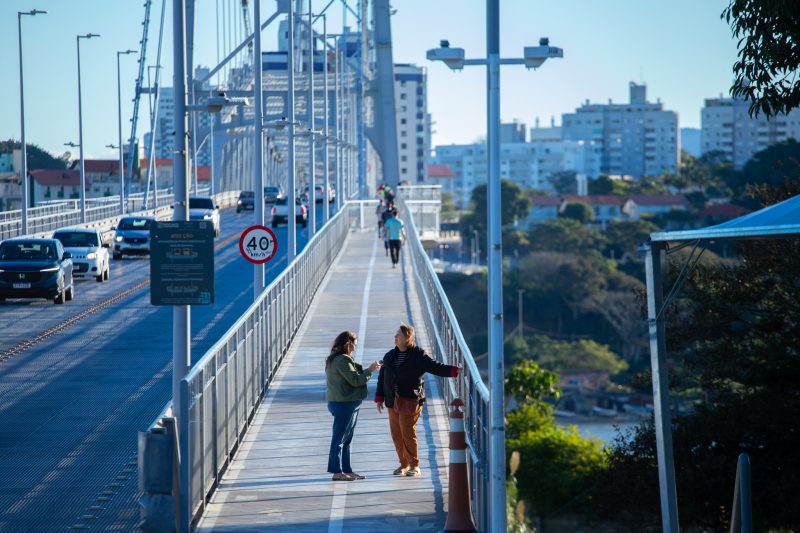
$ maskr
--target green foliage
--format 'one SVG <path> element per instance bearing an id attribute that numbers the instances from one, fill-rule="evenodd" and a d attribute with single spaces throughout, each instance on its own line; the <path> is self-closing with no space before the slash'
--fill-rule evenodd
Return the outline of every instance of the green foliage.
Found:
<path id="1" fill-rule="evenodd" d="M 454 221 L 457 217 L 457 213 L 454 201 L 454 194 L 450 192 L 442 192 L 441 197 L 441 221 Z"/>
<path id="2" fill-rule="evenodd" d="M 689 529 L 716 530 L 727 529 L 738 453 L 749 453 L 753 467 L 752 480 L 753 509 L 758 509 L 759 530 L 800 530 L 800 496 L 796 490 L 800 459 L 796 449 L 796 436 L 800 434 L 800 396 L 796 393 L 800 375 L 800 284 L 796 283 L 800 265 L 800 243 L 795 239 L 758 241 L 744 241 L 739 245 L 740 262 L 718 261 L 700 265 L 689 278 L 676 303 L 667 311 L 667 336 L 672 357 L 670 379 L 674 395 L 700 389 L 703 399 L 692 413 L 677 417 L 673 423 L 673 442 L 676 466 L 676 479 L 682 525 Z M 656 490 L 656 448 L 652 425 L 643 425 L 629 439 L 618 444 L 609 457 L 609 470 L 599 478 L 606 490 L 598 495 L 597 510 L 598 516 L 623 521 L 628 530 L 657 529 L 658 502 Z M 774 202 L 800 193 L 800 185 L 796 182 L 782 189 L 759 188 L 758 194 Z M 650 491 L 646 498 L 639 490 Z"/>
<path id="3" fill-rule="evenodd" d="M 563 210 L 559 215 L 560 217 L 573 219 L 582 224 L 588 224 L 594 220 L 594 213 L 591 207 L 586 202 L 570 202 L 572 203 L 567 203 Z"/>
<path id="4" fill-rule="evenodd" d="M 501 180 L 501 222 L 502 226 L 508 226 L 527 218 L 530 208 L 530 200 L 526 192 L 513 182 L 506 180 Z M 487 184 L 482 184 L 472 190 L 470 212 L 462 216 L 460 221 L 461 233 L 467 240 L 473 239 L 472 230 L 476 229 L 485 241 L 487 222 Z"/>
<path id="5" fill-rule="evenodd" d="M 576 179 L 577 173 L 574 171 L 561 171 L 554 174 L 548 178 L 548 181 L 556 192 L 560 195 L 564 195 L 577 194 L 577 183 Z"/>
<path id="6" fill-rule="evenodd" d="M 601 233 L 584 225 L 572 218 L 561 218 L 554 220 L 550 220 L 534 226 L 529 230 L 529 238 L 531 249 L 535 251 L 548 251 L 579 254 L 600 249 L 604 239 Z"/>
<path id="7" fill-rule="evenodd" d="M 521 403 L 535 405 L 539 405 L 546 400 L 550 399 L 557 400 L 561 395 L 561 391 L 558 385 L 558 374 L 540 368 L 538 364 L 532 360 L 524 360 L 517 363 L 507 371 L 505 381 L 505 389 L 507 393 L 512 395 Z"/>
<path id="8" fill-rule="evenodd" d="M 54 157 L 49 153 L 35 144 L 26 143 L 28 168 L 29 170 L 48 169 L 63 169 L 67 167 L 67 162 L 63 159 Z M 12 153 L 14 149 L 20 149 L 21 145 L 19 141 L 9 140 L 5 141 L 0 141 L 0 153 Z"/>
<path id="9" fill-rule="evenodd" d="M 606 241 L 604 251 L 605 255 L 618 259 L 625 257 L 629 259 L 636 259 L 639 245 L 648 241 L 650 233 L 660 231 L 660 228 L 651 222 L 644 220 L 637 220 L 633 221 L 611 221 L 607 226 L 604 234 Z"/>
<path id="10" fill-rule="evenodd" d="M 543 368 L 557 372 L 572 371 L 605 371 L 614 374 L 628 369 L 628 364 L 624 361 L 607 346 L 590 339 L 582 339 L 575 341 L 563 341 L 555 340 L 543 335 L 536 335 L 529 338 L 528 342 L 532 356 Z"/>
<path id="11" fill-rule="evenodd" d="M 604 458 L 599 441 L 583 439 L 574 427 L 564 428 L 553 425 L 545 425 L 537 430 L 527 431 L 517 438 L 507 439 L 507 450 L 520 452 L 520 463 L 517 482 L 519 496 L 529 503 L 529 510 L 532 514 L 542 516 L 562 512 L 582 513 L 590 500 L 594 481 L 604 469 Z"/>
<path id="12" fill-rule="evenodd" d="M 800 82 L 795 74 L 800 66 L 800 9 L 796 3 L 783 0 L 731 0 L 721 16 L 731 27 L 733 35 L 738 41 L 738 58 L 733 67 L 735 77 L 731 92 L 734 96 L 743 97 L 750 101 L 750 115 L 762 113 L 769 117 L 785 114 L 800 105 Z"/>
<path id="13" fill-rule="evenodd" d="M 760 185 L 768 185 L 772 187 L 778 187 L 800 179 L 800 143 L 793 139 L 787 140 L 773 145 L 755 154 L 740 171 L 732 174 L 729 178 L 728 184 L 736 195 L 742 195 L 748 192 L 748 188 Z M 749 207 L 758 208 L 758 197 L 749 203 Z"/>
<path id="14" fill-rule="evenodd" d="M 614 193 L 614 182 L 608 175 L 602 175 L 593 180 L 589 180 L 587 186 L 589 195 L 608 195 Z"/>

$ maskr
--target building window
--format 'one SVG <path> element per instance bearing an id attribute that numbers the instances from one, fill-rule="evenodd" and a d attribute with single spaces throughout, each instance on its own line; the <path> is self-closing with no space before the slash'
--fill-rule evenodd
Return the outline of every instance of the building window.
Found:
<path id="1" fill-rule="evenodd" d="M 401 118 L 401 125 L 403 125 L 407 124 L 407 119 L 403 118 Z"/>
<path id="2" fill-rule="evenodd" d="M 405 143 L 401 143 L 401 149 L 405 149 L 407 148 L 407 144 Z"/>
<path id="3" fill-rule="evenodd" d="M 407 169 L 405 168 L 401 168 L 401 174 L 407 174 Z"/>
<path id="4" fill-rule="evenodd" d="M 406 162 L 407 160 L 407 156 L 403 155 L 402 157 L 401 155 L 401 162 Z"/>
<path id="5" fill-rule="evenodd" d="M 407 107 L 405 106 L 401 106 L 400 109 L 401 112 L 405 112 L 407 111 Z"/>
<path id="6" fill-rule="evenodd" d="M 407 99 L 407 95 L 405 93 L 401 93 L 400 98 L 401 100 L 405 100 Z"/>
<path id="7" fill-rule="evenodd" d="M 407 132 L 405 131 L 401 131 L 400 133 L 401 137 L 405 137 L 407 136 Z"/>

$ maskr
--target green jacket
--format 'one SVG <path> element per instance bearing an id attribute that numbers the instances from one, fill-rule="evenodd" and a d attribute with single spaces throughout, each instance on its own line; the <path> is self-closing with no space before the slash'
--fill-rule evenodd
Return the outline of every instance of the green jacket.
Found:
<path id="1" fill-rule="evenodd" d="M 349 356 L 345 354 L 335 356 L 326 370 L 326 400 L 339 402 L 360 401 L 367 397 L 367 383 L 373 374 L 364 369 Z"/>

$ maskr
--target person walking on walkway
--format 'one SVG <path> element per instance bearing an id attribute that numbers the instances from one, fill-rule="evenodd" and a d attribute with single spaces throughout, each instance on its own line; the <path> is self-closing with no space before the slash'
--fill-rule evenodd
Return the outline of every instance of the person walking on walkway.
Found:
<path id="1" fill-rule="evenodd" d="M 326 396 L 329 411 L 334 417 L 328 464 L 328 472 L 333 474 L 332 481 L 351 481 L 365 478 L 365 476 L 353 473 L 350 462 L 352 439 L 362 401 L 368 395 L 367 384 L 373 373 L 381 367 L 378 361 L 373 362 L 366 371 L 352 359 L 358 342 L 356 333 L 345 330 L 336 337 L 325 365 L 326 375 Z"/>
<path id="2" fill-rule="evenodd" d="M 402 244 L 406 237 L 404 225 L 403 221 L 397 217 L 397 213 L 394 209 L 389 212 L 389 216 L 384 223 L 384 229 L 389 245 L 389 249 L 393 268 L 395 268 L 399 260 L 400 249 Z"/>
<path id="3" fill-rule="evenodd" d="M 422 411 L 422 405 L 425 400 L 423 374 L 428 373 L 442 377 L 457 377 L 461 367 L 448 365 L 435 361 L 416 344 L 414 328 L 402 322 L 394 335 L 395 347 L 385 354 L 379 375 L 375 398 L 379 414 L 386 407 L 389 420 L 390 431 L 400 465 L 392 474 L 418 477 L 422 474 L 419 465 L 416 425 Z"/>

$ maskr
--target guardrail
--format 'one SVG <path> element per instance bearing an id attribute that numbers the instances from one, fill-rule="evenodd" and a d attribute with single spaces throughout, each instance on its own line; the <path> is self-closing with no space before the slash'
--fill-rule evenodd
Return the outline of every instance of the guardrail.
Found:
<path id="1" fill-rule="evenodd" d="M 80 224 L 80 211 L 76 200 L 69 200 L 29 209 L 28 237 L 46 237 L 54 230 L 65 227 L 96 227 L 107 233 L 114 227 L 120 218 L 119 211 L 118 196 L 93 199 L 87 199 L 86 222 Z M 159 191 L 159 207 L 155 209 L 142 210 L 144 200 L 142 194 L 132 195 L 128 200 L 129 209 L 127 215 L 153 216 L 161 220 L 169 218 L 174 196 L 166 190 Z M 21 236 L 21 218 L 4 220 L 0 217 L 0 241 L 10 238 Z M 215 201 L 222 208 L 235 206 L 240 190 L 220 193 L 215 196 Z M 208 193 L 209 189 L 201 189 L 198 194 Z M 22 213 L 18 210 L 4 213 Z"/>
<path id="2" fill-rule="evenodd" d="M 454 313 L 417 232 L 414 216 L 408 216 L 404 219 L 409 227 L 406 250 L 410 255 L 416 280 L 415 284 L 428 333 L 436 340 L 429 348 L 436 359 L 451 365 L 462 364 L 465 370 L 456 380 L 446 380 L 445 394 L 448 406 L 455 397 L 465 402 L 464 422 L 469 454 L 469 468 L 472 505 L 476 525 L 480 531 L 489 531 L 488 503 L 490 494 L 489 455 L 490 410 L 489 403 L 489 391 L 481 376 L 470 350 L 466 344 Z M 400 198 L 400 207 L 406 207 L 404 198 Z M 407 208 L 403 210 L 413 215 L 414 210 Z"/>
<path id="3" fill-rule="evenodd" d="M 339 252 L 348 231 L 358 221 L 361 205 L 357 202 L 350 202 L 317 233 L 296 258 L 231 327 L 197 362 L 181 383 L 181 401 L 182 411 L 179 415 L 180 469 L 180 530 L 188 532 L 192 519 L 202 509 L 233 455 L 261 399 L 266 392 L 302 321 L 316 291 Z M 153 472 L 153 465 L 139 464 L 140 471 L 166 479 L 171 478 L 171 464 L 165 461 L 161 472 Z M 158 435 L 171 420 L 168 407 L 147 431 Z M 150 480 L 141 483 L 152 486 L 171 487 L 171 482 L 158 483 Z M 140 444 L 140 458 L 154 457 L 142 449 Z"/>
<path id="4" fill-rule="evenodd" d="M 429 200 L 441 202 L 441 185 L 416 185 L 412 186 L 398 186 L 398 195 L 406 201 Z"/>

